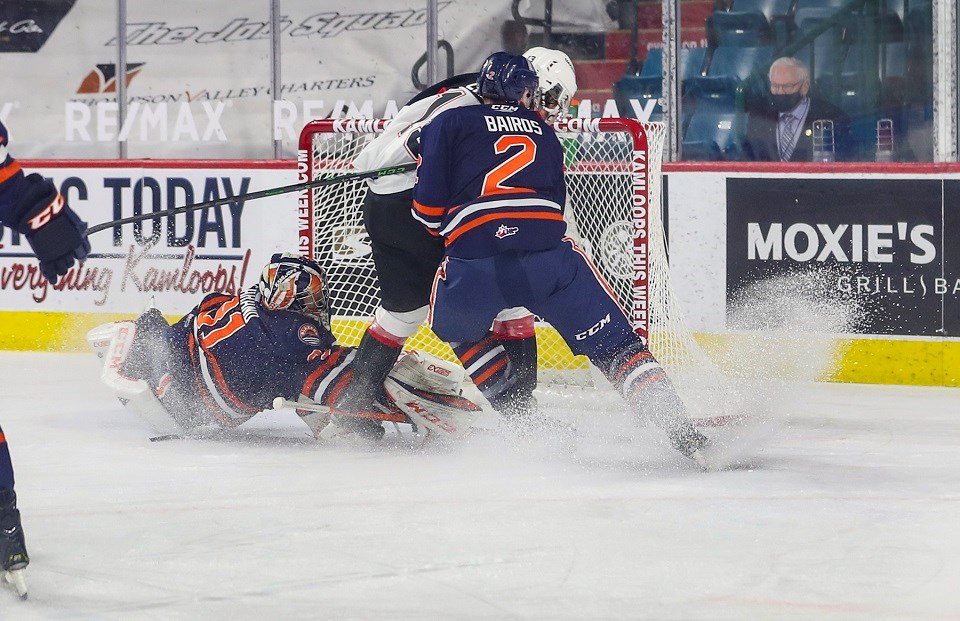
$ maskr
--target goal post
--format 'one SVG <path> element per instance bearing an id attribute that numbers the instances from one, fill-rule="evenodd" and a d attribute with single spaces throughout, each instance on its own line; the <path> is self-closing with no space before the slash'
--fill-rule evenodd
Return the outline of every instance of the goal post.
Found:
<path id="1" fill-rule="evenodd" d="M 554 124 L 565 155 L 568 233 L 586 252 L 632 316 L 633 327 L 648 341 L 654 353 L 671 372 L 703 354 L 684 322 L 682 312 L 670 284 L 661 195 L 661 157 L 665 133 L 663 124 L 618 118 L 574 119 Z M 368 186 L 362 179 L 307 190 L 299 197 L 299 252 L 320 262 L 329 278 L 334 332 L 343 345 L 356 345 L 380 300 L 369 242 L 363 226 L 361 206 Z M 320 179 L 351 171 L 351 163 L 362 148 L 389 125 L 388 119 L 326 119 L 309 122 L 301 132 L 297 167 L 300 181 Z M 537 323 L 538 355 L 541 376 L 565 383 L 582 383 L 589 375 L 589 364 L 584 357 L 574 356 L 555 330 L 546 323 Z M 406 344 L 452 360 L 452 351 L 423 326 Z"/>

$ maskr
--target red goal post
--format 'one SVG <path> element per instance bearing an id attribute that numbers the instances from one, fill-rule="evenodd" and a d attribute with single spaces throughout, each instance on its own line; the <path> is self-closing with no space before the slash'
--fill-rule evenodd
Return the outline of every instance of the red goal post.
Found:
<path id="1" fill-rule="evenodd" d="M 620 118 L 576 119 L 559 122 L 554 126 L 565 150 L 568 232 L 589 255 L 632 316 L 635 329 L 649 341 L 654 352 L 666 366 L 676 366 L 702 353 L 686 327 L 669 280 L 661 196 L 661 156 L 665 130 L 662 124 Z M 355 345 L 378 303 L 376 279 L 367 239 L 362 222 L 361 206 L 367 187 L 363 180 L 305 190 L 299 201 L 299 251 L 321 262 L 330 277 L 335 332 L 344 345 Z M 345 173 L 363 146 L 390 125 L 387 119 L 323 119 L 310 122 L 301 131 L 297 169 L 301 182 Z M 565 372 L 589 367 L 585 359 L 573 356 L 557 333 L 546 323 L 537 327 L 540 370 Z M 453 354 L 424 327 L 407 345 L 447 357 Z"/>

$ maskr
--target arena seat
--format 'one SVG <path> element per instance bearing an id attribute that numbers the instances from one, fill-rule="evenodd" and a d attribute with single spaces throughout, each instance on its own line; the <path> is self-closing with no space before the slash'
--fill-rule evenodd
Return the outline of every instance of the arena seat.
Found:
<path id="1" fill-rule="evenodd" d="M 736 114 L 731 112 L 697 111 L 692 116 L 686 130 L 682 144 L 682 155 L 685 160 L 707 161 L 722 160 L 734 160 L 739 158 L 739 149 L 735 129 Z"/>
<path id="2" fill-rule="evenodd" d="M 735 106 L 737 86 L 756 70 L 761 69 L 772 61 L 772 48 L 764 46 L 748 48 L 734 47 L 719 47 L 713 50 L 706 75 L 693 78 L 689 81 L 685 98 L 698 110 L 720 110 L 732 112 Z"/>
<path id="3" fill-rule="evenodd" d="M 647 50 L 647 54 L 642 66 L 639 75 L 641 77 L 659 77 L 662 73 L 662 61 L 663 49 L 658 47 Z"/>
<path id="4" fill-rule="evenodd" d="M 768 22 L 772 24 L 775 20 L 787 17 L 790 13 L 790 11 L 793 0 L 734 0 L 733 6 L 733 10 L 738 11 L 758 11 L 764 14 Z"/>
<path id="5" fill-rule="evenodd" d="M 770 26 L 775 47 L 779 48 L 784 46 L 787 42 L 790 34 L 791 22 L 791 11 L 793 0 L 734 0 L 733 10 L 740 11 L 758 11 L 764 14 Z"/>
<path id="6" fill-rule="evenodd" d="M 659 72 L 662 67 L 662 50 L 655 48 L 656 52 L 654 63 L 659 73 L 647 75 L 646 70 L 649 63 L 645 63 L 640 76 L 625 75 L 614 84 L 614 96 L 620 113 L 631 118 L 635 117 L 634 109 L 629 100 L 634 99 L 640 101 L 639 105 L 643 108 L 647 106 L 646 102 L 652 99 L 659 100 L 662 95 L 662 76 Z M 689 80 L 699 75 L 706 56 L 707 48 L 681 48 L 680 53 L 680 67 L 681 79 L 684 85 Z M 662 106 L 657 103 L 650 120 L 655 121 L 662 118 Z M 650 53 L 655 51 L 651 48 Z"/>
<path id="7" fill-rule="evenodd" d="M 734 11 L 730 12 L 716 12 L 707 17 L 706 24 L 709 47 L 754 47 L 770 45 L 773 40 L 773 34 L 769 23 L 765 15 L 758 11 Z"/>

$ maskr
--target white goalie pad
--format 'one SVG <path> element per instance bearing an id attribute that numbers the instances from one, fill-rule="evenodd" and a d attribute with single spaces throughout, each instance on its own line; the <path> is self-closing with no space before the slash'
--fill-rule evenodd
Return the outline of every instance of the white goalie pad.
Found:
<path id="1" fill-rule="evenodd" d="M 130 320 L 99 325 L 87 333 L 87 341 L 91 347 L 103 361 L 103 366 L 100 379 L 123 404 L 137 413 L 153 427 L 157 434 L 166 435 L 178 435 L 183 433 L 184 429 L 166 410 L 145 381 L 122 376 L 121 370 L 134 342 L 136 331 L 136 324 Z"/>
<path id="2" fill-rule="evenodd" d="M 457 365 L 421 352 L 412 351 L 404 355 L 388 375 L 384 383 L 384 388 L 396 407 L 409 417 L 417 426 L 426 441 L 432 439 L 451 439 L 462 436 L 476 420 L 482 410 L 479 406 L 461 395 L 465 371 Z"/>

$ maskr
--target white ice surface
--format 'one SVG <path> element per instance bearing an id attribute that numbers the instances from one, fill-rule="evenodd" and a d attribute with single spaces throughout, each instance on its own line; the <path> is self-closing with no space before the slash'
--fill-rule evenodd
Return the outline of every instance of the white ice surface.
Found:
<path id="1" fill-rule="evenodd" d="M 290 412 L 260 415 L 243 435 L 230 439 L 149 443 L 145 428 L 97 384 L 93 356 L 0 353 L 0 419 L 14 457 L 18 491 L 32 563 L 27 571 L 31 600 L 20 603 L 9 589 L 0 593 L 0 619 L 707 619 L 960 620 L 960 390 L 820 384 L 808 386 L 774 410 L 784 424 L 737 469 L 703 474 L 650 442 L 596 444 L 575 457 L 544 445 L 528 449 L 491 437 L 478 438 L 451 452 L 418 453 L 398 447 L 372 452 L 317 447 L 305 437 L 306 428 Z"/>

